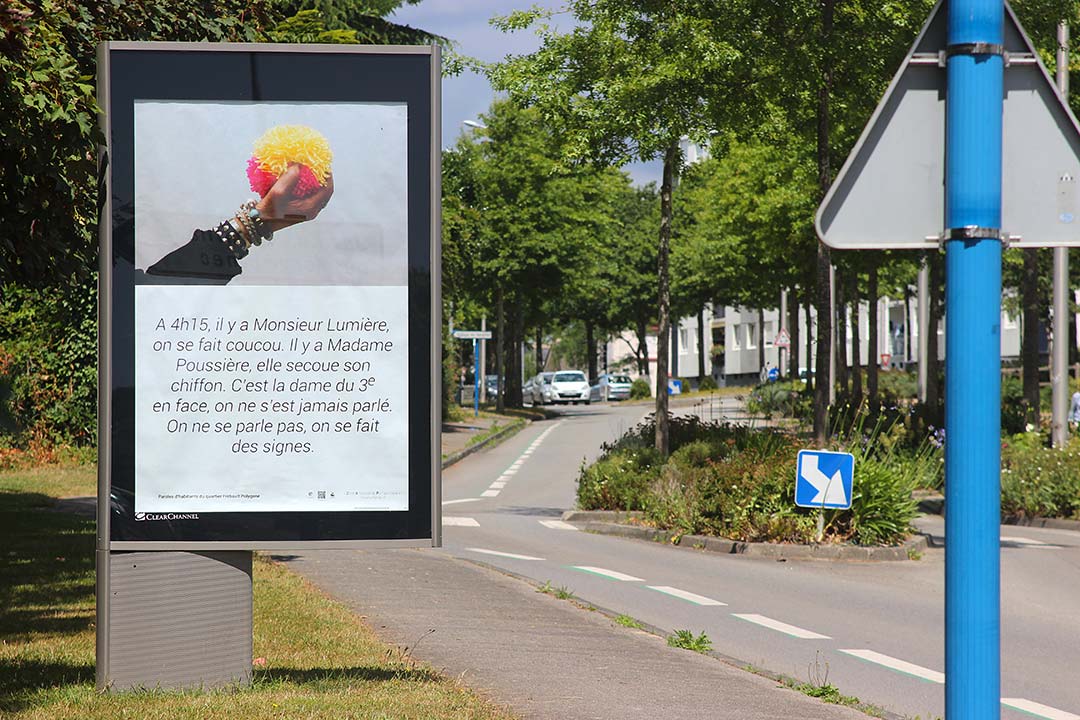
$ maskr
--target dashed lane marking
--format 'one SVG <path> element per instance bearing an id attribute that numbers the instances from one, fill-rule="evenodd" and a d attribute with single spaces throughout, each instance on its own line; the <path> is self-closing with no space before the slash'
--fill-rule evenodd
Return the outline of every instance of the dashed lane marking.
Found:
<path id="1" fill-rule="evenodd" d="M 702 606 L 726 606 L 726 603 L 710 598 L 669 586 L 646 586 L 651 589 Z"/>
<path id="2" fill-rule="evenodd" d="M 496 497 L 500 494 L 500 490 L 492 490 L 488 489 L 481 493 L 481 497 L 485 498 Z"/>
<path id="3" fill-rule="evenodd" d="M 1075 714 L 1021 698 L 1002 698 L 1001 703 L 1006 706 L 1032 715 L 1050 720 L 1080 720 L 1080 715 Z"/>
<path id="4" fill-rule="evenodd" d="M 591 566 L 571 566 L 572 569 L 609 578 L 610 579 L 626 582 L 644 582 L 643 579 L 634 576 L 603 568 Z"/>
<path id="5" fill-rule="evenodd" d="M 934 683 L 942 684 L 946 681 L 944 673 L 920 666 L 867 649 L 840 649 L 839 652 L 853 656 L 872 663 L 880 665 L 901 673 Z"/>
<path id="6" fill-rule="evenodd" d="M 448 505 L 459 504 L 463 503 L 476 502 L 480 500 L 480 498 L 462 498 L 464 499 L 446 500 L 442 501 L 442 505 Z"/>
<path id="7" fill-rule="evenodd" d="M 1034 549 L 1042 549 L 1055 550 L 1062 549 L 1060 545 L 1055 545 L 1041 541 L 1017 536 L 1000 536 L 1000 542 L 1004 544 L 1012 544 Z"/>
<path id="8" fill-rule="evenodd" d="M 795 626 L 758 614 L 743 614 L 733 613 L 734 617 L 801 639 L 832 639 L 828 636 Z"/>
<path id="9" fill-rule="evenodd" d="M 526 555 L 512 553 L 482 548 L 466 548 L 467 551 L 489 555 L 513 559 L 533 561 L 543 561 L 544 558 Z"/>
<path id="10" fill-rule="evenodd" d="M 458 516 L 443 516 L 442 523 L 445 526 L 470 527 L 479 527 L 479 523 L 474 518 Z"/>
<path id="11" fill-rule="evenodd" d="M 561 520 L 540 520 L 540 524 L 550 529 L 578 531 L 578 528 L 571 524 Z"/>

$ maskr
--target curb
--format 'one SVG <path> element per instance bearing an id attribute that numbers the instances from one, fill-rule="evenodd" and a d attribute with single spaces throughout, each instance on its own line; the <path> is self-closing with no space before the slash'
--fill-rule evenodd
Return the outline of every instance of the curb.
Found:
<path id="1" fill-rule="evenodd" d="M 692 535 L 680 535 L 676 532 L 625 524 L 625 520 L 642 517 L 640 512 L 606 511 L 566 511 L 561 518 L 565 521 L 578 524 L 583 531 L 662 543 L 681 548 L 786 561 L 790 559 L 811 559 L 873 561 L 905 561 L 911 559 L 910 555 L 927 551 L 929 542 L 925 536 L 911 537 L 901 545 L 866 547 L 828 544 L 820 545 L 804 545 L 746 542 L 710 536 Z"/>
<path id="2" fill-rule="evenodd" d="M 1001 524 L 1005 525 L 1022 526 L 1038 528 L 1066 530 L 1080 532 L 1080 520 L 1075 520 L 1060 518 L 1048 518 L 1037 516 L 1012 515 L 1002 517 Z M 930 495 L 919 499 L 918 510 L 926 514 L 945 515 L 945 497 L 938 495 Z"/>
<path id="3" fill-rule="evenodd" d="M 441 468 L 444 469 L 462 460 L 472 454 L 508 438 L 528 425 L 531 421 L 524 418 L 517 418 L 509 425 L 481 441 L 465 448 L 442 459 Z"/>

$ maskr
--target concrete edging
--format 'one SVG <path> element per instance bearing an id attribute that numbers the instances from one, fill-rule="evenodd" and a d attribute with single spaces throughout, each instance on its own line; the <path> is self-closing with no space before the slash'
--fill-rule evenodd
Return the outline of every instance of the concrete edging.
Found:
<path id="1" fill-rule="evenodd" d="M 528 425 L 531 421 L 525 418 L 517 418 L 509 425 L 481 441 L 449 455 L 441 460 L 441 468 L 445 469 L 472 454 L 508 438 Z"/>
<path id="2" fill-rule="evenodd" d="M 640 512 L 610 511 L 565 511 L 562 517 L 564 521 L 577 524 L 584 531 L 663 543 L 682 548 L 779 560 L 796 559 L 813 559 L 879 561 L 903 561 L 911 559 L 912 554 L 925 552 L 928 548 L 928 539 L 921 535 L 910 538 L 901 545 L 865 547 L 846 545 L 804 545 L 746 542 L 710 536 L 692 535 L 679 535 L 672 531 L 627 524 L 623 521 L 642 517 Z"/>
<path id="3" fill-rule="evenodd" d="M 1080 532 L 1080 520 L 1076 520 L 1061 518 L 1048 518 L 1036 516 L 1010 515 L 1002 518 L 1001 524 L 1006 525 L 1065 530 Z M 945 516 L 945 498 L 940 495 L 926 495 L 919 498 L 918 508 L 922 513 L 940 515 Z"/>

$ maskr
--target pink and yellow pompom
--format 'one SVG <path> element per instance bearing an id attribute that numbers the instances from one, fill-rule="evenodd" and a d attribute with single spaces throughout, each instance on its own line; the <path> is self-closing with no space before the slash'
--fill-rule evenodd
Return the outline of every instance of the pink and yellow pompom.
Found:
<path id="1" fill-rule="evenodd" d="M 294 196 L 304 197 L 313 193 L 324 186 L 330 173 L 333 155 L 328 142 L 322 134 L 308 126 L 290 125 L 280 125 L 269 129 L 255 142 L 254 155 L 248 160 L 247 173 L 252 190 L 262 196 L 266 195 L 279 177 L 293 163 L 301 164 L 300 177 L 293 191 Z"/>

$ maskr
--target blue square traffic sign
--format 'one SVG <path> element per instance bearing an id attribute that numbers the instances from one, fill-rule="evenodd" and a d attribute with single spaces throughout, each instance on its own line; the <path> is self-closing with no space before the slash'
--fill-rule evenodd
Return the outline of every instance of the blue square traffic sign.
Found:
<path id="1" fill-rule="evenodd" d="M 853 479 L 854 459 L 852 454 L 846 453 L 811 450 L 800 450 L 797 460 L 795 502 L 797 506 L 830 509 L 846 509 L 851 507 Z"/>

